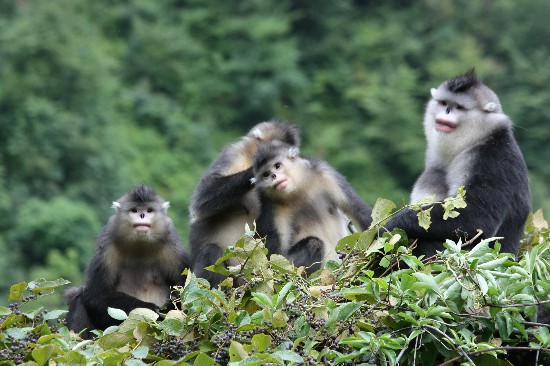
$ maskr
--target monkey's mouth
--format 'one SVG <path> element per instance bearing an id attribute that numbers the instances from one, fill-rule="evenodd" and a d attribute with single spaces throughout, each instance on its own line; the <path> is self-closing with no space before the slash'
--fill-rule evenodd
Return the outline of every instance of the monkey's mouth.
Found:
<path id="1" fill-rule="evenodd" d="M 435 129 L 442 132 L 447 133 L 453 132 L 456 129 L 457 125 L 456 123 L 447 120 L 441 119 L 436 119 L 435 122 Z"/>
<path id="2" fill-rule="evenodd" d="M 137 231 L 141 232 L 145 232 L 149 230 L 150 230 L 151 225 L 147 224 L 134 224 L 134 229 Z"/>
<path id="3" fill-rule="evenodd" d="M 276 190 L 283 190 L 288 184 L 288 180 L 286 179 L 282 179 L 278 181 L 277 181 L 273 184 L 273 188 Z"/>

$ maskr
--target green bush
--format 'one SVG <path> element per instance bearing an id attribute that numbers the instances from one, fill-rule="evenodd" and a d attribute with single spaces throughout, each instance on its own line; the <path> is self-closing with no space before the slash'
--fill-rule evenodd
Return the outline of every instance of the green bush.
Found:
<path id="1" fill-rule="evenodd" d="M 444 250 L 435 257 L 424 259 L 411 255 L 406 236 L 399 229 L 374 238 L 369 230 L 342 239 L 339 244 L 342 263 L 328 262 L 326 267 L 307 278 L 303 276 L 304 268 L 297 268 L 281 255 L 273 255 L 268 259 L 265 244 L 250 231 L 210 269 L 229 276 L 218 288 L 212 289 L 206 281 L 188 273 L 186 285 L 174 289 L 172 301 L 177 309 L 158 314 L 147 309 L 135 309 L 128 315 L 117 309 L 109 309 L 111 316 L 123 320 L 122 324 L 98 333 L 97 339 L 84 341 L 55 320 L 61 318 L 63 310 L 25 309 L 36 297 L 46 295 L 68 281 L 37 281 L 11 286 L 10 307 L 0 307 L 0 358 L 6 366 L 23 362 L 27 365 L 61 364 L 112 365 L 296 365 L 300 364 L 323 365 L 449 365 L 455 362 L 465 365 L 508 365 L 515 351 L 527 348 L 534 358 L 539 351 L 550 351 L 550 333 L 544 324 L 537 323 L 537 306 L 549 302 L 550 274 L 550 230 L 539 211 L 529 219 L 524 237 L 524 251 L 517 261 L 508 253 L 500 253 L 498 241 L 494 239 L 483 240 L 479 244 L 446 242 Z M 391 208 L 389 203 L 380 200 L 374 209 L 376 229 Z M 225 268 L 221 262 L 234 257 L 240 258 L 240 265 Z M 462 250 L 462 245 L 470 245 L 469 251 Z M 458 203 L 460 195 L 451 202 Z"/>

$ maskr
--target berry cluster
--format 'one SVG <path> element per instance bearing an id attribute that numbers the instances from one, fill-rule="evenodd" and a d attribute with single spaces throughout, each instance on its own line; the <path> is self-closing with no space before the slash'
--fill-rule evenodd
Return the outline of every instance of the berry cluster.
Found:
<path id="1" fill-rule="evenodd" d="M 198 342 L 195 340 L 185 341 L 178 339 L 174 337 L 168 337 L 153 343 L 152 349 L 154 355 L 170 360 L 176 360 L 180 359 L 198 348 Z"/>

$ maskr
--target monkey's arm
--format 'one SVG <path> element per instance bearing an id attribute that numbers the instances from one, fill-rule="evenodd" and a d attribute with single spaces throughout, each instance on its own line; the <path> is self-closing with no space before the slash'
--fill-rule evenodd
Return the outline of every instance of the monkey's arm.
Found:
<path id="1" fill-rule="evenodd" d="M 359 223 L 361 230 L 367 230 L 372 221 L 371 215 L 372 211 L 371 207 L 359 196 L 343 175 L 326 163 L 322 168 L 325 172 L 325 176 L 329 183 L 324 186 L 329 190 L 329 194 L 343 211 L 347 215 L 355 222 Z"/>
<path id="2" fill-rule="evenodd" d="M 82 300 L 90 318 L 94 326 L 98 329 L 104 329 L 110 326 L 120 324 L 120 321 L 113 318 L 108 314 L 107 309 L 109 307 L 120 309 L 128 313 L 132 310 L 139 307 L 148 308 L 157 312 L 158 308 L 154 303 L 145 302 L 124 293 L 116 291 L 114 287 L 106 282 L 107 269 L 100 259 L 100 256 L 96 256 L 92 260 L 88 268 L 88 276 L 86 285 L 82 295 Z"/>
<path id="3" fill-rule="evenodd" d="M 191 212 L 198 218 L 205 218 L 217 214 L 240 200 L 247 193 L 254 187 L 249 180 L 254 176 L 252 167 L 241 172 L 225 176 L 218 173 L 209 174 L 202 178 L 194 194 L 194 198 L 191 207 Z"/>
<path id="4" fill-rule="evenodd" d="M 260 214 L 256 221 L 256 228 L 258 235 L 262 238 L 266 237 L 266 247 L 270 254 L 284 254 L 284 250 L 281 245 L 279 229 L 275 226 L 275 212 L 273 204 L 267 199 L 262 199 L 262 209 Z"/>

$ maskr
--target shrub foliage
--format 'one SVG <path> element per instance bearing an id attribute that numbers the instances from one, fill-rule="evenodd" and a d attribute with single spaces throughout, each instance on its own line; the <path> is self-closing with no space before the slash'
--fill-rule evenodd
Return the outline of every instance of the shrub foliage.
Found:
<path id="1" fill-rule="evenodd" d="M 186 284 L 173 290 L 171 301 L 177 308 L 160 314 L 147 309 L 136 309 L 127 314 L 117 309 L 109 309 L 111 316 L 123 321 L 121 325 L 98 331 L 96 340 L 83 340 L 64 326 L 62 320 L 65 311 L 32 308 L 32 301 L 66 284 L 66 280 L 22 282 L 11 287 L 9 307 L 0 307 L 0 365 L 24 364 L 31 365 L 59 364 L 108 365 L 296 365 L 452 365 L 511 365 L 517 352 L 523 351 L 527 357 L 540 360 L 550 348 L 550 332 L 545 325 L 537 322 L 537 309 L 549 302 L 550 272 L 550 233 L 540 211 L 532 215 L 526 227 L 522 254 L 516 261 L 512 255 L 499 252 L 498 238 L 483 240 L 477 244 L 447 241 L 442 252 L 431 258 L 418 258 L 412 255 L 406 236 L 401 230 L 374 236 L 383 220 L 394 206 L 380 199 L 374 209 L 375 223 L 371 229 L 342 239 L 338 247 L 342 263 L 328 262 L 325 268 L 306 278 L 303 267 L 297 268 L 281 255 L 269 256 L 263 242 L 250 231 L 211 268 L 228 276 L 219 288 L 210 288 L 209 283 L 188 272 Z M 450 218 L 454 207 L 460 207 L 460 193 L 455 200 L 445 202 Z M 240 258 L 240 264 L 226 268 L 221 262 L 231 258 Z"/>

